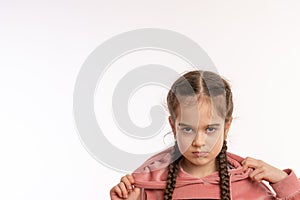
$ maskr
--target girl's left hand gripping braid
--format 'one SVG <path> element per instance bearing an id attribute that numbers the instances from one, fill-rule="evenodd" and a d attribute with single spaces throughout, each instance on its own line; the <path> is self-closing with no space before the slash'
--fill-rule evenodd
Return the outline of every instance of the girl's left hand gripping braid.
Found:
<path id="1" fill-rule="evenodd" d="M 134 187 L 134 177 L 128 174 L 124 176 L 121 179 L 119 184 L 115 186 L 110 190 L 110 194 L 111 200 L 124 200 L 122 199 L 131 200 L 138 200 L 138 199 L 140 195 L 140 188 Z"/>

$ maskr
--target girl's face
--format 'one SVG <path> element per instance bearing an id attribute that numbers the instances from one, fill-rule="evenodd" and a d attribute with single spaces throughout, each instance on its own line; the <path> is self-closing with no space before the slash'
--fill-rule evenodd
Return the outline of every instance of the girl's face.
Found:
<path id="1" fill-rule="evenodd" d="M 175 125 L 170 118 L 169 120 L 171 125 L 181 153 L 186 160 L 186 164 L 193 166 L 204 166 L 209 165 L 215 168 L 215 160 L 222 148 L 223 142 L 227 134 L 230 124 L 229 122 L 225 128 L 225 120 L 218 115 L 211 103 L 206 100 L 199 101 L 201 102 L 190 105 L 180 104 L 177 109 L 177 116 L 175 120 Z"/>

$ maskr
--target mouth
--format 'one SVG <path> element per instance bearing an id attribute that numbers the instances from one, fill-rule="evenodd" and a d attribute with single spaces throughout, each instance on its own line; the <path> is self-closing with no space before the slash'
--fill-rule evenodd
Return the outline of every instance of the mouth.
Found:
<path id="1" fill-rule="evenodd" d="M 206 157 L 207 156 L 209 152 L 205 152 L 196 151 L 192 152 L 194 156 L 199 157 Z"/>

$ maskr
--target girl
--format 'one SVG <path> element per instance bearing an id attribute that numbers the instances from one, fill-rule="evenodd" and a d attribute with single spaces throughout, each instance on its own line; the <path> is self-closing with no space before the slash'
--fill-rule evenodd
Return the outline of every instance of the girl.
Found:
<path id="1" fill-rule="evenodd" d="M 175 81 L 168 93 L 167 100 L 168 108 L 170 113 L 169 121 L 175 140 L 175 145 L 151 157 L 144 164 L 134 171 L 132 175 L 127 175 L 121 178 L 121 182 L 110 190 L 110 194 L 111 200 L 127 199 L 130 200 L 138 200 L 205 199 L 239 200 L 246 199 L 262 200 L 271 199 L 300 200 L 300 182 L 292 170 L 288 169 L 282 171 L 262 161 L 248 157 L 244 159 L 227 151 L 226 139 L 231 124 L 233 108 L 231 88 L 228 83 L 218 75 L 212 72 L 206 71 L 192 71 L 185 74 Z M 268 181 L 276 194 L 272 193 L 262 180 Z"/>

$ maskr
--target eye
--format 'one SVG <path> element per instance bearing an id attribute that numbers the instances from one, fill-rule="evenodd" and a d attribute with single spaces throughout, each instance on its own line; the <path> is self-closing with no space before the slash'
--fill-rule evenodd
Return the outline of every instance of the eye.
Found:
<path id="1" fill-rule="evenodd" d="M 193 129 L 189 127 L 184 127 L 186 128 L 182 128 L 182 131 L 185 133 L 192 133 L 193 131 Z"/>
<path id="2" fill-rule="evenodd" d="M 214 133 L 216 130 L 216 128 L 210 127 L 209 126 L 206 130 L 208 134 Z"/>

